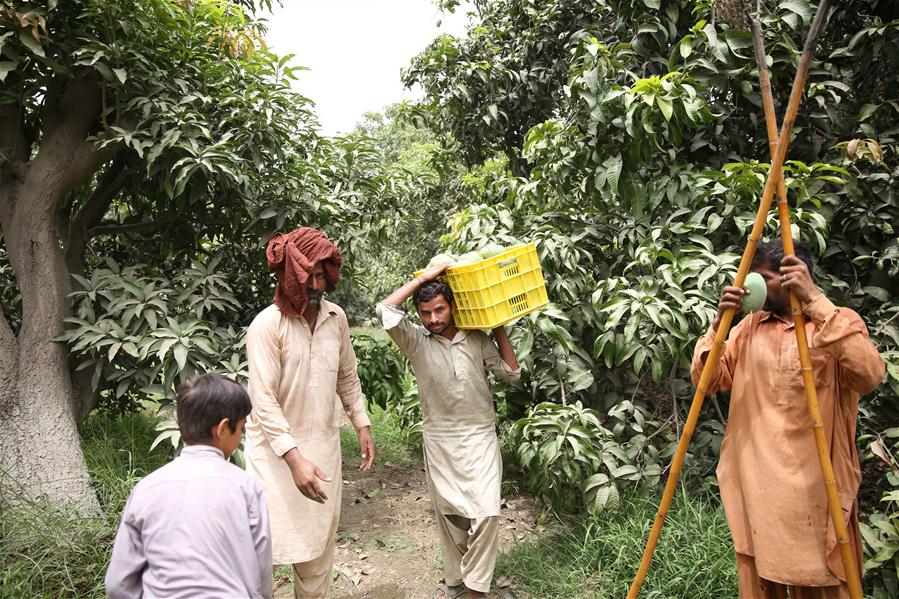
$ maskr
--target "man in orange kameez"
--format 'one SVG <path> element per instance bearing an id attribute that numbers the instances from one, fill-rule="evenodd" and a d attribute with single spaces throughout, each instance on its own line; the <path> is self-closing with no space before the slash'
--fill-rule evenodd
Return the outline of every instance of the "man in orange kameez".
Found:
<path id="1" fill-rule="evenodd" d="M 717 470 L 722 499 L 735 547 L 741 599 L 786 598 L 788 588 L 793 599 L 833 599 L 849 597 L 845 574 L 828 508 L 828 503 L 806 401 L 789 298 L 791 290 L 796 295 L 808 320 L 807 330 L 817 392 L 839 491 L 841 504 L 858 568 L 862 560 L 856 501 L 861 476 L 855 441 L 859 395 L 874 390 L 884 375 L 884 363 L 868 336 L 867 327 L 855 311 L 834 305 L 813 283 L 811 253 L 797 245 L 797 256 L 785 256 L 779 240 L 759 245 L 752 267 L 767 281 L 767 299 L 763 310 L 744 318 L 731 332 L 708 392 L 731 391 L 729 416 Z M 719 311 L 710 330 L 698 341 L 692 364 L 692 379 L 697 383 L 724 310 L 740 307 L 748 289 L 726 286 L 719 304 Z"/>

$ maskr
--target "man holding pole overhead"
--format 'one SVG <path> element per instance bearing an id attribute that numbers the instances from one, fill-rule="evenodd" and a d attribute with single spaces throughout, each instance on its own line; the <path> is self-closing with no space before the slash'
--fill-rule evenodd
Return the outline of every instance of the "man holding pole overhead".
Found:
<path id="1" fill-rule="evenodd" d="M 840 599 L 850 597 L 831 519 L 814 438 L 811 429 L 789 299 L 790 292 L 795 294 L 809 320 L 807 331 L 816 387 L 844 514 L 857 564 L 862 562 L 856 502 L 861 476 L 855 441 L 859 394 L 870 392 L 883 379 L 885 366 L 857 312 L 836 306 L 813 284 L 811 253 L 797 243 L 795 256 L 784 256 L 780 240 L 760 243 L 751 267 L 765 279 L 768 294 L 763 310 L 746 317 L 732 330 L 708 392 L 731 391 L 730 409 L 717 472 L 723 503 L 735 547 L 741 599 L 786 599 L 788 587 L 792 599 Z M 692 379 L 697 384 L 722 314 L 728 309 L 740 309 L 747 288 L 725 287 L 712 328 L 698 341 L 692 364 Z"/>

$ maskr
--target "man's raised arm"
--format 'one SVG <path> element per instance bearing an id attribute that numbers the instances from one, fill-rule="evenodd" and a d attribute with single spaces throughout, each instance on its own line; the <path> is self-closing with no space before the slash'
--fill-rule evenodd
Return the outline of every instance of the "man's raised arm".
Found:
<path id="1" fill-rule="evenodd" d="M 410 298 L 421 285 L 429 281 L 433 281 L 445 271 L 448 265 L 438 265 L 427 270 L 395 290 L 380 302 L 384 304 L 397 307 L 402 306 L 405 301 Z"/>

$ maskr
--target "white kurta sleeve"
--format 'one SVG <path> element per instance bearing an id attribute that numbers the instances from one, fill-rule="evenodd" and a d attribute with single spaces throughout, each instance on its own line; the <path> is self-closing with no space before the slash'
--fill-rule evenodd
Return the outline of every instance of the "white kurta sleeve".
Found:
<path id="1" fill-rule="evenodd" d="M 291 434 L 289 425 L 277 399 L 281 375 L 281 350 L 277 335 L 279 311 L 272 317 L 264 312 L 248 327 L 246 344 L 249 373 L 249 393 L 253 406 L 253 417 L 258 422 L 274 453 L 280 457 L 297 446 Z"/>
<path id="2" fill-rule="evenodd" d="M 513 369 L 501 358 L 499 351 L 494 341 L 488 336 L 485 333 L 482 337 L 483 341 L 483 346 L 482 351 L 485 367 L 497 377 L 507 382 L 511 383 L 520 379 L 521 373 L 521 367 Z"/>
<path id="3" fill-rule="evenodd" d="M 405 314 L 397 307 L 382 303 L 376 304 L 376 313 L 381 320 L 383 327 L 399 348 L 407 357 L 411 357 L 415 353 L 421 334 L 417 327 L 408 321 Z"/>
<path id="4" fill-rule="evenodd" d="M 340 357 L 337 378 L 337 391 L 349 420 L 357 431 L 371 424 L 365 408 L 365 403 L 360 381 L 357 370 L 357 361 L 349 332 L 349 326 L 345 315 L 341 312 L 339 325 L 340 333 Z"/>

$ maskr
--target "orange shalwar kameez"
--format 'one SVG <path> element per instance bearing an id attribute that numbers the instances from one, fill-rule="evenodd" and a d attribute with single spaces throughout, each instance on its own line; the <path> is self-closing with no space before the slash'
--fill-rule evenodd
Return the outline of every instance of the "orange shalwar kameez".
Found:
<path id="1" fill-rule="evenodd" d="M 792 587 L 791 597 L 830 599 L 849 597 L 843 568 L 829 514 L 825 488 L 807 407 L 793 321 L 764 310 L 743 319 L 731 332 L 708 392 L 731 391 L 731 403 L 717 471 L 723 505 L 736 549 L 741 599 L 769 599 L 786 596 L 786 587 Z M 809 319 L 807 330 L 818 396 L 844 514 L 857 562 L 861 565 L 861 547 L 855 502 L 861 478 L 855 440 L 859 396 L 878 386 L 884 374 L 884 362 L 868 337 L 867 327 L 855 311 L 836 306 L 822 294 L 802 307 Z M 699 340 L 693 358 L 691 376 L 696 384 L 715 336 L 712 329 Z"/>

